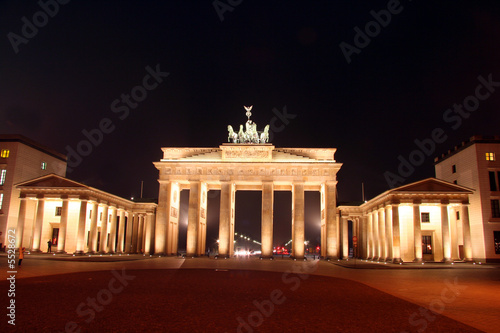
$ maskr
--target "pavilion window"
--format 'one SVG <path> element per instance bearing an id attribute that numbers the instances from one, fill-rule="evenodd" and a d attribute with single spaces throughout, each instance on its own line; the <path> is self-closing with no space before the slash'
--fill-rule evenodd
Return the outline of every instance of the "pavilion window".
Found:
<path id="1" fill-rule="evenodd" d="M 494 238 L 495 254 L 500 254 L 500 231 L 494 231 Z"/>
<path id="2" fill-rule="evenodd" d="M 430 223 L 430 213 L 426 212 L 422 212 L 421 215 L 421 222 L 424 223 Z"/>
<path id="3" fill-rule="evenodd" d="M 3 169 L 2 169 L 0 173 L 0 184 L 2 187 L 5 183 L 6 179 L 6 174 L 7 170 Z"/>
<path id="4" fill-rule="evenodd" d="M 492 191 L 497 191 L 498 189 L 497 183 L 496 181 L 495 172 L 493 171 L 489 171 L 489 175 L 490 189 Z"/>
<path id="5" fill-rule="evenodd" d="M 491 199 L 491 203 L 492 217 L 495 218 L 500 218 L 500 203 L 498 199 L 493 199 L 492 201 Z"/>
<path id="6" fill-rule="evenodd" d="M 432 254 L 432 237 L 430 236 L 422 236 L 422 254 Z"/>
<path id="7" fill-rule="evenodd" d="M 0 153 L 0 157 L 3 158 L 8 158 L 10 153 L 10 150 L 6 149 L 2 149 Z"/>

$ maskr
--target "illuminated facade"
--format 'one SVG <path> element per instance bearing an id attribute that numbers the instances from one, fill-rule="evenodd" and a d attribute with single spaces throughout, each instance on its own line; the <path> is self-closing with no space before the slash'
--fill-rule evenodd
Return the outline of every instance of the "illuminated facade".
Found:
<path id="1" fill-rule="evenodd" d="M 435 160 L 435 170 L 437 178 L 472 188 L 474 192 L 470 197 L 470 218 L 473 256 L 484 261 L 500 262 L 500 136 L 487 137 L 481 136 L 475 136 Z"/>
<path id="2" fill-rule="evenodd" d="M 378 261 L 387 261 L 396 263 L 405 262 L 440 261 L 449 262 L 462 259 L 466 261 L 473 260 L 469 214 L 469 203 L 468 198 L 472 193 L 472 189 L 433 178 L 429 178 L 393 189 L 385 192 L 359 206 L 339 206 L 341 235 L 340 240 L 343 259 L 348 258 L 352 242 L 348 237 L 350 228 L 352 235 L 358 238 L 355 256 Z"/>
<path id="3" fill-rule="evenodd" d="M 52 242 L 52 251 L 59 253 L 91 254 L 100 253 L 152 253 L 153 249 L 154 230 L 156 203 L 131 201 L 56 175 L 51 174 L 18 184 L 20 203 L 18 207 L 18 219 L 14 222 L 10 223 L 8 229 L 16 229 L 16 247 L 25 247 L 32 252 L 47 252 L 48 241 Z"/>
<path id="4" fill-rule="evenodd" d="M 1 246 L 7 245 L 7 226 L 16 225 L 18 217 L 20 199 L 19 201 L 20 193 L 15 184 L 38 177 L 50 174 L 55 174 L 61 176 L 65 176 L 66 172 L 66 157 L 55 151 L 20 135 L 0 135 L 0 242 Z"/>
<path id="5" fill-rule="evenodd" d="M 268 128 L 258 133 L 256 124 L 250 120 L 251 107 L 247 107 L 247 131 L 241 124 L 238 134 L 228 125 L 229 142 L 213 148 L 162 148 L 163 158 L 154 164 L 159 171 L 159 203 L 131 201 L 65 178 L 66 158 L 21 136 L 0 136 L 0 196 L 3 201 L 0 219 L 4 237 L 8 229 L 16 229 L 16 247 L 24 247 L 33 252 L 45 252 L 49 240 L 53 243 L 52 250 L 59 253 L 140 253 L 178 255 L 180 204 L 180 191 L 189 190 L 188 218 L 186 252 L 188 256 L 203 256 L 206 250 L 207 212 L 207 193 L 211 190 L 220 190 L 219 239 L 219 256 L 231 257 L 234 253 L 235 200 L 237 191 L 260 191 L 262 195 L 261 230 L 261 251 L 264 258 L 273 257 L 274 191 L 288 191 L 292 193 L 292 257 L 303 258 L 305 237 L 304 203 L 305 191 L 320 192 L 321 227 L 320 248 L 322 257 L 331 259 L 355 257 L 393 263 L 434 261 L 451 262 L 457 260 L 494 261 L 500 259 L 500 161 L 500 137 L 488 139 L 477 137 L 436 160 L 436 178 L 426 179 L 387 191 L 358 206 L 336 205 L 337 174 L 342 165 L 334 159 L 336 148 L 277 148 L 268 142 Z"/>
<path id="6" fill-rule="evenodd" d="M 248 144 L 228 143 L 215 148 L 163 148 L 163 158 L 154 164 L 159 171 L 159 181 L 160 185 L 155 237 L 155 252 L 170 255 L 177 253 L 180 190 L 190 189 L 186 251 L 188 256 L 203 255 L 205 252 L 207 191 L 212 190 L 221 190 L 219 230 L 219 256 L 229 256 L 233 254 L 235 203 L 235 191 L 262 191 L 261 239 L 262 257 L 271 257 L 273 248 L 273 201 L 275 191 L 292 191 L 292 257 L 304 258 L 304 191 L 317 191 L 321 193 L 321 252 L 323 257 L 337 258 L 339 250 L 338 237 L 338 223 L 336 205 L 336 175 L 342 165 L 334 160 L 335 149 L 283 148 L 279 149 L 270 144 Z"/>

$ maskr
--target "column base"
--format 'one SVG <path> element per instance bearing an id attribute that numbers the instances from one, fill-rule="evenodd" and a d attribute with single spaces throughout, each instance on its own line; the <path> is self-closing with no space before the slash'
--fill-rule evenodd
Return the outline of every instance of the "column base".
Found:
<path id="1" fill-rule="evenodd" d="M 304 257 L 306 256 L 290 256 L 290 259 L 297 260 L 308 260 Z"/>
<path id="2" fill-rule="evenodd" d="M 453 260 L 449 258 L 444 258 L 444 259 L 440 261 L 443 263 L 451 263 L 449 264 L 453 263 Z"/>
<path id="3" fill-rule="evenodd" d="M 58 254 L 66 254 L 67 252 L 63 250 L 59 250 L 54 253 Z"/>
<path id="4" fill-rule="evenodd" d="M 328 261 L 339 260 L 337 256 L 328 256 L 324 259 Z"/>
<path id="5" fill-rule="evenodd" d="M 464 261 L 467 262 L 474 262 L 474 259 L 472 258 L 465 258 Z"/>
<path id="6" fill-rule="evenodd" d="M 85 255 L 84 251 L 76 251 L 72 254 L 76 255 L 81 256 Z"/>
<path id="7" fill-rule="evenodd" d="M 402 258 L 393 258 L 392 261 L 392 263 L 397 264 L 401 264 L 404 262 L 400 259 Z"/>
<path id="8" fill-rule="evenodd" d="M 416 258 L 412 261 L 415 263 L 424 263 L 425 261 L 421 258 Z"/>
<path id="9" fill-rule="evenodd" d="M 30 253 L 35 254 L 37 254 L 46 253 L 42 251 L 38 249 L 39 250 L 30 250 Z"/>
<path id="10" fill-rule="evenodd" d="M 218 254 L 220 255 L 216 255 L 215 254 L 214 259 L 218 260 L 219 259 L 228 259 L 230 258 L 229 255 L 228 255 Z"/>

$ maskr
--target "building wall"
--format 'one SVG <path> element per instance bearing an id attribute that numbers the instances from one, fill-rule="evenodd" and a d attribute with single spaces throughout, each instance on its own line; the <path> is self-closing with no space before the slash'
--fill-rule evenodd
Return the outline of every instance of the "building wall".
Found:
<path id="1" fill-rule="evenodd" d="M 491 259 L 500 260 L 500 254 L 495 254 L 494 237 L 494 231 L 500 231 L 500 218 L 492 218 L 491 201 L 493 199 L 500 199 L 500 191 L 491 191 L 489 179 L 489 171 L 494 171 L 496 175 L 500 172 L 500 143 L 496 144 L 490 143 L 476 144 L 477 154 L 479 180 L 483 221 L 485 254 L 487 259 Z M 486 161 L 486 152 L 491 152 L 495 153 L 495 161 Z M 499 181 L 497 178 L 497 187 Z"/>
<path id="2" fill-rule="evenodd" d="M 457 181 L 459 185 L 467 186 L 474 189 L 474 193 L 470 196 L 470 205 L 469 210 L 471 230 L 471 236 L 473 256 L 479 260 L 487 258 L 489 259 L 500 260 L 500 254 L 495 254 L 494 238 L 493 237 L 494 231 L 500 231 L 500 219 L 492 218 L 491 205 L 491 199 L 500 199 L 500 191 L 493 192 L 490 190 L 489 175 L 488 171 L 495 171 L 496 175 L 500 170 L 500 143 L 476 143 L 463 149 L 437 163 L 435 167 L 436 177 L 451 182 Z M 491 152 L 495 153 L 496 161 L 486 161 L 486 152 Z M 456 173 L 453 173 L 453 164 L 456 168 Z"/>
<path id="3" fill-rule="evenodd" d="M 0 158 L 0 169 L 7 170 L 5 183 L 1 190 L 4 195 L 2 213 L 0 216 L 0 231 L 2 231 L 2 236 L 0 236 L 0 243 L 5 244 L 5 237 L 7 229 L 15 228 L 17 224 L 20 200 L 19 199 L 19 190 L 15 188 L 15 185 L 21 182 L 39 177 L 45 175 L 53 173 L 64 177 L 66 173 L 66 162 L 61 159 L 47 153 L 40 149 L 38 149 L 18 141 L 2 141 L 0 144 L 0 150 L 5 149 L 10 150 L 8 158 Z M 46 162 L 46 170 L 42 169 L 42 162 Z"/>
<path id="4" fill-rule="evenodd" d="M 435 166 L 436 178 L 451 182 L 456 182 L 460 185 L 466 186 L 474 190 L 473 194 L 469 196 L 470 207 L 469 212 L 471 231 L 472 252 L 474 258 L 485 258 L 484 232 L 483 227 L 483 215 L 481 201 L 479 175 L 477 165 L 477 157 L 476 146 L 473 145 L 442 161 Z M 457 172 L 453 173 L 453 166 L 454 164 Z"/>

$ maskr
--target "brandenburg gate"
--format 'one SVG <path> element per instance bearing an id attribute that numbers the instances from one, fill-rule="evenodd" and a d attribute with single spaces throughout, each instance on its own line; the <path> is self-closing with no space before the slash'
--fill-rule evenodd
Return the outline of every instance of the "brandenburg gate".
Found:
<path id="1" fill-rule="evenodd" d="M 235 191 L 262 191 L 261 235 L 262 257 L 269 258 L 273 256 L 273 235 L 274 191 L 292 191 L 292 257 L 299 259 L 304 257 L 305 224 L 304 215 L 304 191 L 319 191 L 321 195 L 321 257 L 336 259 L 339 252 L 337 211 L 336 206 L 336 175 L 342 165 L 334 160 L 335 148 L 277 148 L 268 142 L 269 124 L 263 132 L 257 132 L 255 123 L 250 120 L 251 107 L 245 107 L 247 111 L 246 131 L 240 126 L 239 133 L 234 132 L 231 126 L 228 126 L 229 135 L 228 142 L 216 148 L 162 148 L 163 158 L 154 164 L 159 171 L 159 197 L 155 235 L 155 254 L 177 255 L 178 242 L 180 191 L 189 189 L 188 221 L 186 251 L 187 256 L 204 256 L 206 243 L 207 195 L 208 190 L 220 190 L 219 243 L 219 256 L 228 257 L 233 255 L 235 212 Z"/>

